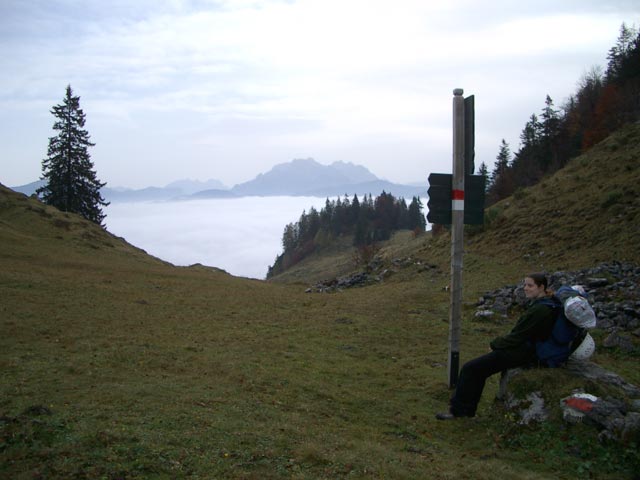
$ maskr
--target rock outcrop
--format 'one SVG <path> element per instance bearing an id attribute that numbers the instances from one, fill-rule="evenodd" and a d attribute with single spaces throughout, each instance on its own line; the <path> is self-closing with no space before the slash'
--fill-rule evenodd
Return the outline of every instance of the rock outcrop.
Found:
<path id="1" fill-rule="evenodd" d="M 518 385 L 519 377 L 526 377 L 527 369 L 514 369 L 503 372 L 496 398 L 502 402 L 507 409 L 516 413 L 519 423 L 524 425 L 534 422 L 548 421 L 550 409 L 558 406 L 562 409 L 564 420 L 570 423 L 582 422 L 594 426 L 598 431 L 598 436 L 601 441 L 610 440 L 627 443 L 640 441 L 640 388 L 625 381 L 622 377 L 591 362 L 570 361 L 565 369 L 576 377 L 585 380 L 584 385 L 603 384 L 608 392 L 619 392 L 618 396 L 611 393 L 603 397 L 597 397 L 581 389 L 575 390 L 569 395 L 546 395 L 540 390 L 531 390 Z"/>

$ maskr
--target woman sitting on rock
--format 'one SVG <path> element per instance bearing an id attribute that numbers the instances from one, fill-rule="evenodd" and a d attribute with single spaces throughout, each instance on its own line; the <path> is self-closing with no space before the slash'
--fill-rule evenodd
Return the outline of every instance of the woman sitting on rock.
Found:
<path id="1" fill-rule="evenodd" d="M 510 369 L 534 364 L 537 360 L 536 356 L 535 343 L 544 340 L 550 336 L 555 320 L 553 309 L 546 303 L 541 300 L 549 296 L 547 278 L 543 273 L 533 273 L 526 276 L 524 280 L 524 294 L 530 302 L 528 307 L 509 334 L 497 338 L 490 342 L 491 352 L 469 361 L 462 367 L 455 392 L 450 401 L 450 407 L 448 412 L 438 413 L 435 417 L 441 420 L 455 419 L 457 417 L 474 417 L 487 378 L 494 374 Z"/>

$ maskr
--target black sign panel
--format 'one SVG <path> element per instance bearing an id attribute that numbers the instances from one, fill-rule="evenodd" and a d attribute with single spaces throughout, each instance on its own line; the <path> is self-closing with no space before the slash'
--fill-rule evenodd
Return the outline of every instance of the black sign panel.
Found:
<path id="1" fill-rule="evenodd" d="M 447 174 L 431 173 L 428 178 L 429 183 L 427 208 L 428 207 L 427 221 L 431 223 L 446 225 L 451 223 L 451 217 L 452 207 L 451 203 L 452 187 L 452 174 Z"/>
<path id="2" fill-rule="evenodd" d="M 428 176 L 429 186 L 428 192 L 429 198 L 427 204 L 428 210 L 427 221 L 431 223 L 446 225 L 452 223 L 452 174 L 445 174 L 433 173 Z M 465 180 L 464 224 L 482 224 L 484 220 L 485 186 L 485 177 L 480 175 L 466 175 Z"/>

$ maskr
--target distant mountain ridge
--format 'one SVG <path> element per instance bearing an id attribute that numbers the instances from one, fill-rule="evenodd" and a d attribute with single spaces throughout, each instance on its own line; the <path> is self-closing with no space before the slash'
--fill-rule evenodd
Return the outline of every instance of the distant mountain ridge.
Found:
<path id="1" fill-rule="evenodd" d="M 205 182 L 193 180 L 179 180 L 162 187 L 149 187 L 141 189 L 131 189 L 106 187 L 101 191 L 108 202 L 159 201 L 181 199 L 230 198 L 249 196 L 315 196 L 315 197 L 371 194 L 375 197 L 384 191 L 407 198 L 414 196 L 427 197 L 427 185 L 426 177 L 423 186 L 395 184 L 378 178 L 365 167 L 348 162 L 339 161 L 328 165 L 323 165 L 311 158 L 294 160 L 276 165 L 268 172 L 260 174 L 252 180 L 239 184 L 228 190 L 221 181 L 211 179 Z M 13 188 L 13 190 L 29 195 L 35 193 L 36 189 L 43 185 L 42 180 Z"/>
<path id="2" fill-rule="evenodd" d="M 123 202 L 156 201 L 169 200 L 184 197 L 188 197 L 198 192 L 206 190 L 217 189 L 222 192 L 227 191 L 227 187 L 223 183 L 215 179 L 204 181 L 184 179 L 170 183 L 164 187 L 147 187 L 140 189 L 134 189 L 118 187 L 105 187 L 101 191 L 106 200 L 110 202 Z M 11 189 L 29 196 L 35 193 L 35 191 L 46 183 L 42 180 L 19 186 L 11 187 Z"/>
<path id="3" fill-rule="evenodd" d="M 107 187 L 103 189 L 103 194 L 107 201 L 119 202 L 128 201 L 140 201 L 169 200 L 181 197 L 188 197 L 200 191 L 212 189 L 226 190 L 227 188 L 221 181 L 214 179 L 210 179 L 206 181 L 184 179 L 176 181 L 170 183 L 164 187 L 149 187 L 142 189 L 127 189 L 111 188 Z"/>
<path id="4" fill-rule="evenodd" d="M 18 186 L 10 187 L 12 190 L 29 196 L 35 193 L 37 189 L 45 185 L 45 180 L 37 180 L 39 181 L 32 182 L 28 184 Z"/>
<path id="5" fill-rule="evenodd" d="M 313 192 L 322 192 L 326 189 L 378 180 L 375 176 L 364 167 L 344 162 L 336 162 L 328 166 L 322 165 L 311 158 L 305 159 L 296 159 L 288 163 L 278 164 L 265 174 L 260 174 L 253 180 L 234 186 L 231 191 L 238 196 L 256 195 L 304 195 Z"/>
<path id="6" fill-rule="evenodd" d="M 397 196 L 410 197 L 427 195 L 427 185 L 426 178 L 423 186 L 402 185 L 379 179 L 365 167 L 348 162 L 339 161 L 328 165 L 323 165 L 311 158 L 305 159 L 295 159 L 290 162 L 276 165 L 269 172 L 259 175 L 251 181 L 236 185 L 228 192 L 228 196 L 314 196 L 318 197 L 363 194 L 370 194 L 377 196 L 383 191 L 390 192 Z M 196 195 L 201 198 L 206 198 L 210 192 L 204 191 Z M 211 192 L 211 197 L 219 196 L 224 193 L 218 190 Z"/>

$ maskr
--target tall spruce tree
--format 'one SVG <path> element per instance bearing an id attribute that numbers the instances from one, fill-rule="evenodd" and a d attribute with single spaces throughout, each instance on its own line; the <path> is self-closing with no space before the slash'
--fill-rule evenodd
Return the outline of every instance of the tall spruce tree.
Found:
<path id="1" fill-rule="evenodd" d="M 481 162 L 479 170 L 478 175 L 484 177 L 485 193 L 485 195 L 490 187 L 490 176 L 488 170 L 488 168 L 485 162 Z"/>
<path id="2" fill-rule="evenodd" d="M 610 49 L 608 55 L 608 64 L 606 74 L 606 80 L 610 83 L 620 83 L 624 81 L 628 75 L 630 66 L 630 60 L 633 56 L 635 50 L 637 56 L 638 38 L 639 40 L 638 32 L 632 27 L 630 28 L 623 22 L 620 28 L 620 33 L 615 46 Z"/>
<path id="3" fill-rule="evenodd" d="M 426 230 L 426 221 L 425 217 L 422 212 L 423 205 L 419 197 L 414 196 L 408 208 L 408 224 L 407 229 L 414 230 L 418 229 L 422 231 Z"/>
<path id="4" fill-rule="evenodd" d="M 511 172 L 511 153 L 509 145 L 503 138 L 501 143 L 492 174 L 490 180 L 491 185 L 488 191 L 488 204 L 494 203 L 512 194 L 514 189 Z"/>
<path id="5" fill-rule="evenodd" d="M 70 85 L 68 85 L 63 103 L 53 107 L 51 113 L 57 118 L 52 128 L 59 133 L 49 139 L 47 158 L 43 160 L 42 167 L 43 174 L 41 178 L 47 183 L 36 192 L 46 204 L 54 206 L 63 211 L 79 214 L 86 219 L 101 225 L 105 217 L 101 207 L 107 205 L 99 190 L 106 185 L 97 179 L 88 149 L 93 146 L 88 133 L 84 128 L 86 116 L 80 106 L 80 96 L 74 96 Z"/>
<path id="6" fill-rule="evenodd" d="M 558 111 L 554 107 L 552 98 L 547 94 L 545 101 L 545 107 L 542 112 L 541 133 L 538 158 L 543 174 L 546 174 L 553 167 L 559 165 L 557 146 L 556 147 L 557 138 L 560 126 L 560 119 Z"/>

